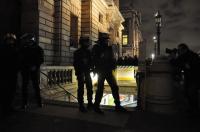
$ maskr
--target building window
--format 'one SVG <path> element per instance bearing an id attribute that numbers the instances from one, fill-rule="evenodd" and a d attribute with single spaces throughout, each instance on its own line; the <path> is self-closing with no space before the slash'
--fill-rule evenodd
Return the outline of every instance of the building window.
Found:
<path id="1" fill-rule="evenodd" d="M 119 37 L 119 31 L 116 32 L 116 37 Z"/>
<path id="2" fill-rule="evenodd" d="M 106 21 L 109 21 L 110 17 L 108 13 L 106 15 Z"/>
<path id="3" fill-rule="evenodd" d="M 78 17 L 73 14 L 71 14 L 71 18 L 70 16 L 71 20 L 70 25 L 71 23 L 70 30 L 70 46 L 76 48 L 78 48 Z"/>
<path id="4" fill-rule="evenodd" d="M 103 16 L 100 12 L 99 14 L 99 22 L 102 23 L 103 23 Z"/>
<path id="5" fill-rule="evenodd" d="M 128 35 L 124 34 L 123 36 L 122 34 L 122 42 L 123 46 L 126 46 L 128 43 Z"/>
<path id="6" fill-rule="evenodd" d="M 126 18 L 124 23 L 123 24 L 124 28 L 122 38 L 122 44 L 123 46 L 127 46 L 129 41 L 129 34 L 128 36 L 129 32 L 130 28 L 129 30 L 129 24 L 130 18 Z"/>

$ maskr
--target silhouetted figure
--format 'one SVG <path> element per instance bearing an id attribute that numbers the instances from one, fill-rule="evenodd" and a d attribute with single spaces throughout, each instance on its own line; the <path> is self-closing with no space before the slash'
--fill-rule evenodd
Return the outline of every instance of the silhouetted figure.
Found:
<path id="1" fill-rule="evenodd" d="M 40 66 L 43 62 L 44 60 L 44 56 L 43 49 L 36 43 L 35 36 L 32 34 L 25 33 L 21 38 L 20 58 L 20 65 L 23 82 L 22 85 L 22 90 L 23 100 L 22 107 L 25 109 L 27 109 L 28 105 L 28 84 L 30 80 L 32 81 L 32 85 L 35 92 L 36 100 L 37 98 L 37 103 L 39 107 L 42 107 L 42 105 L 40 93 L 39 80 L 39 76 Z"/>
<path id="2" fill-rule="evenodd" d="M 198 110 L 198 91 L 200 88 L 200 81 L 199 77 L 200 73 L 200 59 L 197 54 L 193 52 L 189 49 L 187 45 L 182 43 L 178 45 L 178 56 L 175 58 L 171 60 L 172 64 L 174 64 L 176 67 L 179 74 L 181 74 L 182 71 L 184 75 L 185 92 L 189 105 L 189 111 L 193 113 L 194 112 L 195 114 Z M 174 56 L 175 57 L 175 53 Z"/>
<path id="3" fill-rule="evenodd" d="M 129 66 L 133 66 L 134 64 L 134 58 L 130 56 L 128 56 L 128 60 L 127 65 Z"/>
<path id="4" fill-rule="evenodd" d="M 1 90 L 0 94 L 1 108 L 3 114 L 10 114 L 11 111 L 12 113 L 13 108 L 11 107 L 13 99 L 15 94 L 17 81 L 18 63 L 18 62 L 17 43 L 15 35 L 11 33 L 7 33 L 4 37 L 4 38 L 0 46 L 0 62 L 1 60 L 0 69 L 0 78 Z"/>
<path id="5" fill-rule="evenodd" d="M 117 62 L 118 65 L 122 66 L 124 62 L 124 58 L 123 57 L 119 57 L 118 61 Z"/>
<path id="6" fill-rule="evenodd" d="M 93 91 L 92 81 L 90 75 L 90 73 L 93 68 L 91 52 L 88 48 L 89 46 L 89 37 L 88 37 L 85 36 L 80 38 L 80 48 L 74 52 L 74 60 L 73 64 L 75 69 L 75 73 L 77 77 L 78 83 L 78 90 L 77 92 L 78 96 L 79 110 L 82 112 L 87 112 L 87 111 L 84 106 L 84 84 L 86 84 L 87 92 L 87 97 L 88 103 L 87 108 L 89 109 L 93 107 L 92 99 Z"/>
<path id="7" fill-rule="evenodd" d="M 123 65 L 126 66 L 127 66 L 129 62 L 128 63 L 128 58 L 129 57 L 125 56 L 123 61 Z"/>
<path id="8" fill-rule="evenodd" d="M 97 71 L 98 77 L 98 81 L 96 94 L 95 99 L 94 107 L 94 111 L 98 113 L 103 114 L 103 110 L 102 112 L 100 108 L 100 103 L 103 95 L 104 85 L 106 79 L 111 88 L 113 97 L 114 97 L 115 106 L 115 110 L 118 111 L 126 111 L 120 104 L 119 93 L 119 89 L 117 84 L 116 79 L 113 74 L 113 70 L 117 69 L 116 68 L 116 61 L 114 58 L 112 47 L 108 45 L 109 41 L 109 35 L 106 33 L 99 33 L 99 38 L 98 42 L 93 48 L 93 53 L 95 68 L 96 73 Z"/>
<path id="9" fill-rule="evenodd" d="M 134 66 L 138 66 L 138 57 L 135 55 L 133 59 L 133 64 Z"/>

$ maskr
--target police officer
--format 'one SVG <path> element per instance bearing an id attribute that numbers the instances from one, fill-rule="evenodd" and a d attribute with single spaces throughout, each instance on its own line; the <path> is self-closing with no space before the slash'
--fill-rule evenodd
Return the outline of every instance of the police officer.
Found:
<path id="1" fill-rule="evenodd" d="M 187 99 L 189 104 L 189 112 L 195 113 L 198 112 L 198 103 L 199 105 L 198 98 L 198 91 L 200 88 L 199 84 L 200 80 L 199 78 L 200 72 L 200 68 L 199 70 L 200 64 L 200 59 L 197 54 L 190 50 L 186 44 L 182 43 L 178 45 L 178 55 L 176 58 L 175 54 L 172 54 L 171 57 L 174 58 L 170 61 L 176 66 L 176 68 L 179 74 L 182 72 L 184 73 L 184 77 L 185 93 Z"/>
<path id="2" fill-rule="evenodd" d="M 85 36 L 81 36 L 83 37 L 80 37 L 80 41 L 79 42 L 81 47 L 77 50 L 74 53 L 74 60 L 73 64 L 75 69 L 75 73 L 77 77 L 78 83 L 78 92 L 77 90 L 78 96 L 79 110 L 82 112 L 87 112 L 87 111 L 84 106 L 84 97 L 83 99 L 84 93 L 84 85 L 86 82 L 87 93 L 87 97 L 88 103 L 87 108 L 89 109 L 93 107 L 92 98 L 93 93 L 92 86 L 92 81 L 90 75 L 91 70 L 93 69 L 92 58 L 90 50 L 88 49 L 89 45 L 89 37 Z"/>
<path id="3" fill-rule="evenodd" d="M 28 105 L 28 96 L 27 89 L 29 81 L 30 80 L 32 81 L 32 85 L 35 92 L 36 100 L 37 98 L 37 103 L 39 107 L 42 107 L 39 84 L 39 75 L 40 65 L 43 63 L 44 59 L 44 55 L 43 50 L 38 44 L 37 46 L 36 40 L 34 34 L 26 33 L 21 38 L 21 39 L 20 58 L 22 79 L 23 79 L 22 90 L 23 101 L 22 106 L 25 109 L 27 109 Z"/>
<path id="4" fill-rule="evenodd" d="M 116 68 L 116 62 L 113 51 L 111 46 L 109 46 L 109 34 L 100 32 L 99 35 L 99 40 L 98 40 L 96 45 L 94 45 L 93 50 L 94 63 L 95 71 L 97 72 L 98 76 L 98 81 L 96 94 L 95 99 L 94 107 L 94 111 L 100 114 L 103 114 L 103 112 L 100 108 L 100 104 L 103 94 L 104 86 L 104 82 L 106 79 L 108 83 L 111 88 L 113 97 L 114 97 L 115 106 L 115 110 L 117 111 L 121 111 L 123 112 L 127 110 L 120 105 L 119 93 L 119 89 L 117 84 L 116 79 L 113 74 L 113 70 L 117 69 Z"/>
<path id="5" fill-rule="evenodd" d="M 17 80 L 18 64 L 18 59 L 17 44 L 17 40 L 15 34 L 11 33 L 8 33 L 4 36 L 3 41 L 0 46 L 0 58 L 1 62 L 0 69 L 0 77 L 1 91 L 0 93 L 1 109 L 4 115 L 5 114 L 10 114 L 11 111 L 12 113 L 13 107 L 12 109 L 11 105 L 13 101 L 16 89 Z"/>

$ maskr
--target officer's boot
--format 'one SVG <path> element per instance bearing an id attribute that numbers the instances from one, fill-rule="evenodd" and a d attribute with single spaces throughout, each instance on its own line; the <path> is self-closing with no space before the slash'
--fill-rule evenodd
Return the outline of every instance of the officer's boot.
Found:
<path id="1" fill-rule="evenodd" d="M 79 104 L 79 111 L 84 113 L 88 112 L 87 111 L 83 104 Z"/>

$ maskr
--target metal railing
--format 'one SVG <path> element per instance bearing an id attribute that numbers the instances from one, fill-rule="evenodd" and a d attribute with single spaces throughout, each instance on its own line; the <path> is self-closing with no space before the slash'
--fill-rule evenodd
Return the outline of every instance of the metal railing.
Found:
<path id="1" fill-rule="evenodd" d="M 40 71 L 40 73 L 46 77 L 50 82 L 58 86 L 58 87 L 52 89 L 52 87 L 48 86 L 48 84 L 45 85 L 44 83 L 40 83 L 40 85 L 43 85 L 43 89 L 42 87 L 41 91 L 42 89 L 41 93 L 47 96 L 50 96 L 48 97 L 54 99 L 57 98 L 65 96 L 63 95 L 58 94 L 64 92 L 65 95 L 68 96 L 68 101 L 71 102 L 71 98 L 72 96 L 75 100 L 76 103 L 77 101 L 77 97 L 67 90 L 57 82 L 50 77 L 46 74 L 44 72 Z M 48 93 L 54 93 L 54 95 L 50 94 L 52 95 L 46 94 Z M 52 92 L 53 91 L 55 92 Z M 59 96 L 56 96 L 57 95 Z"/>

